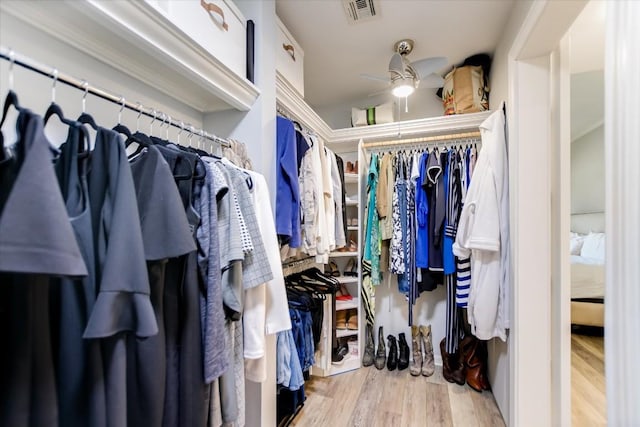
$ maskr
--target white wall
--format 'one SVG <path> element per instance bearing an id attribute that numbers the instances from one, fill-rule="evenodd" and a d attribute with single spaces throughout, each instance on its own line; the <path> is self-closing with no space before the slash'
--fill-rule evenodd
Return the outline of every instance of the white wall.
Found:
<path id="1" fill-rule="evenodd" d="M 604 126 L 600 126 L 592 131 L 572 142 L 571 147 L 571 213 L 600 212 L 604 211 L 605 201 L 604 139 Z"/>
<path id="2" fill-rule="evenodd" d="M 351 128 L 351 108 L 354 107 L 363 109 L 389 102 L 394 102 L 394 109 L 395 121 L 401 121 L 440 116 L 443 116 L 443 108 L 441 99 L 435 95 L 436 89 L 430 88 L 427 88 L 418 90 L 408 98 L 408 112 L 405 112 L 405 104 L 404 100 L 399 100 L 388 93 L 380 94 L 356 100 L 350 103 L 346 104 L 318 107 L 313 106 L 314 110 L 332 129 Z"/>

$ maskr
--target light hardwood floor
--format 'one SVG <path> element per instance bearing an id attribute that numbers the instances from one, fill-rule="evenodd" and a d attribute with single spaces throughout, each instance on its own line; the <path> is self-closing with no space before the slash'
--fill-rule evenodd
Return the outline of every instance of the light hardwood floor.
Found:
<path id="1" fill-rule="evenodd" d="M 323 426 L 340 427 L 352 426 L 381 427 L 412 426 L 426 426 L 497 427 L 505 425 L 492 394 L 488 392 L 479 393 L 466 386 L 447 383 L 442 376 L 441 368 L 437 366 L 436 373 L 431 377 L 411 377 L 408 370 L 398 371 L 378 370 L 373 367 L 367 367 L 351 372 L 326 378 L 316 377 L 305 383 L 306 403 L 291 425 L 301 427 Z"/>
<path id="2" fill-rule="evenodd" d="M 604 365 L 604 338 L 572 334 L 572 370 L 571 374 L 572 380 L 572 423 L 574 427 L 606 426 L 606 405 Z"/>

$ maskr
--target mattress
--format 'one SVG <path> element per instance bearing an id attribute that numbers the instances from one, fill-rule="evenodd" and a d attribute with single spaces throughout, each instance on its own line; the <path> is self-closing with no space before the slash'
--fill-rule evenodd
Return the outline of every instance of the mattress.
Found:
<path id="1" fill-rule="evenodd" d="M 600 299 L 604 298 L 605 290 L 605 272 L 604 265 L 598 263 L 594 260 L 577 256 L 571 256 L 571 299 Z"/>

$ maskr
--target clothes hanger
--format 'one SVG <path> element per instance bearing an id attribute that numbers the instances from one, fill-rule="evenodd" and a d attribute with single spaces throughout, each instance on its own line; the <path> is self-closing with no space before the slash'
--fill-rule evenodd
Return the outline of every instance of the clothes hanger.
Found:
<path id="1" fill-rule="evenodd" d="M 56 85 L 58 77 L 58 70 L 54 69 L 52 73 L 53 82 L 52 86 L 51 99 L 51 103 L 44 114 L 43 119 L 44 124 L 47 124 L 50 118 L 54 115 L 58 117 L 61 122 L 69 126 L 72 126 L 78 123 L 64 117 L 64 114 L 61 108 L 56 102 Z"/>
<path id="2" fill-rule="evenodd" d="M 118 120 L 117 124 L 112 130 L 119 133 L 124 135 L 128 138 L 131 137 L 132 133 L 131 132 L 127 127 L 123 125 L 121 121 L 122 117 L 122 113 L 125 107 L 125 99 L 126 98 L 122 97 L 120 99 L 121 105 L 120 109 L 118 113 Z"/>
<path id="3" fill-rule="evenodd" d="M 86 113 L 86 99 L 88 92 L 89 84 L 86 80 L 83 82 L 84 92 L 82 99 L 82 113 L 77 120 L 80 123 L 86 124 L 90 125 L 93 129 L 97 131 L 98 127 L 95 121 L 92 116 Z"/>

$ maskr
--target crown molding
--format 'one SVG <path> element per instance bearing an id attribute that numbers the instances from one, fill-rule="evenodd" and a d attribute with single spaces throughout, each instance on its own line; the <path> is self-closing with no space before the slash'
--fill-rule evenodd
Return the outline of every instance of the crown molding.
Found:
<path id="1" fill-rule="evenodd" d="M 318 136 L 324 139 L 329 147 L 337 153 L 349 153 L 357 151 L 358 141 L 362 139 L 368 142 L 385 139 L 448 134 L 454 132 L 477 130 L 480 124 L 490 115 L 491 111 L 476 113 L 436 117 L 368 126 L 338 129 L 332 129 L 306 102 L 281 74 L 277 71 L 276 92 L 277 103 L 304 125 L 315 132 Z"/>
<path id="2" fill-rule="evenodd" d="M 117 1 L 64 1 L 65 8 L 58 2 L 0 1 L 0 9 L 16 18 L 109 65 L 204 113 L 232 108 L 248 112 L 260 93 L 259 89 L 243 77 L 237 74 L 199 45 L 169 20 L 144 1 L 127 2 Z"/>

